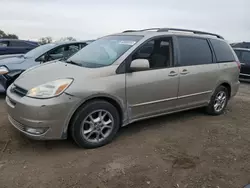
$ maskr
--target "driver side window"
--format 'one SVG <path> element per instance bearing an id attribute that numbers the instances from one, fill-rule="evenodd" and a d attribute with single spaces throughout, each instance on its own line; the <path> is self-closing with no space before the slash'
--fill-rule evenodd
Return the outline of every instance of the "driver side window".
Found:
<path id="1" fill-rule="evenodd" d="M 62 53 L 64 46 L 60 46 L 60 47 L 55 48 L 52 50 L 46 53 L 39 57 L 36 61 L 41 62 L 39 63 L 44 63 L 50 61 L 63 58 L 63 54 Z"/>
<path id="2" fill-rule="evenodd" d="M 48 55 L 48 57 L 52 59 L 52 60 L 56 59 L 60 59 L 62 58 L 66 59 L 68 58 L 80 50 L 80 48 L 79 44 L 67 44 L 69 45 L 65 45 L 55 49 L 56 50 L 52 50 Z"/>
<path id="3" fill-rule="evenodd" d="M 63 52 L 64 50 L 64 46 L 57 48 L 51 51 L 49 54 L 58 54 Z"/>
<path id="4" fill-rule="evenodd" d="M 54 49 L 45 54 L 39 58 L 40 60 L 41 58 L 42 62 L 52 61 L 53 60 L 62 59 L 62 58 L 66 59 L 75 53 L 79 50 L 79 45 L 75 44 L 71 44 L 69 45 L 65 45 L 57 47 Z"/>
<path id="5" fill-rule="evenodd" d="M 165 68 L 170 67 L 172 64 L 172 42 L 171 38 L 163 37 L 164 38 L 160 38 L 154 39 L 146 43 L 137 50 L 132 56 L 132 61 L 138 59 L 144 59 L 148 60 L 150 68 L 150 69 L 154 69 Z"/>

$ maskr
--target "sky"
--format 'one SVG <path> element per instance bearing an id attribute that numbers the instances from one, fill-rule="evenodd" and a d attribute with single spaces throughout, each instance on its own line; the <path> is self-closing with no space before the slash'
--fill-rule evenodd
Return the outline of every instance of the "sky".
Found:
<path id="1" fill-rule="evenodd" d="M 140 29 L 156 27 L 172 27 L 201 30 L 216 33 L 221 35 L 227 40 L 231 42 L 250 41 L 250 0 L 152 0 L 0 0 L 0 29 L 8 33 L 13 33 L 18 35 L 20 39 L 37 40 L 42 37 L 50 36 L 55 40 L 70 36 L 80 40 L 93 39 L 106 35 L 119 32 L 130 29 Z"/>

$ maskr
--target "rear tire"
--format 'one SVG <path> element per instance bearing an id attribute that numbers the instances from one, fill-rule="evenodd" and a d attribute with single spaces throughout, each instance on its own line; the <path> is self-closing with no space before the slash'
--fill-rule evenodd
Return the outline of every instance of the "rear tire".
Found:
<path id="1" fill-rule="evenodd" d="M 211 115 L 219 115 L 223 113 L 227 105 L 229 98 L 229 93 L 227 88 L 221 85 L 222 86 L 217 87 L 214 93 L 211 97 L 209 105 L 206 108 L 206 112 Z"/>
<path id="2" fill-rule="evenodd" d="M 120 119 L 119 114 L 116 108 L 110 103 L 103 100 L 96 100 L 85 104 L 77 111 L 74 117 L 70 126 L 70 132 L 73 139 L 77 144 L 79 146 L 85 148 L 95 148 L 100 147 L 109 143 L 112 141 L 119 129 L 120 125 Z"/>

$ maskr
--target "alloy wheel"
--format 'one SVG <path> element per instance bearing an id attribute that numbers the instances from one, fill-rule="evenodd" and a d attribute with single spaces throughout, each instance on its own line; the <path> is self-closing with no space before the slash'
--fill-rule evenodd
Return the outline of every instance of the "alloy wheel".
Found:
<path id="1" fill-rule="evenodd" d="M 225 105 L 226 105 L 227 97 L 226 93 L 225 91 L 221 91 L 216 95 L 214 105 L 214 110 L 217 112 L 219 112 L 224 109 Z"/>
<path id="2" fill-rule="evenodd" d="M 108 111 L 100 109 L 90 113 L 82 122 L 81 125 L 82 126 L 81 131 L 82 136 L 89 142 L 96 143 L 100 142 L 109 136 L 112 131 L 112 130 L 114 127 L 114 119 L 112 115 Z"/>

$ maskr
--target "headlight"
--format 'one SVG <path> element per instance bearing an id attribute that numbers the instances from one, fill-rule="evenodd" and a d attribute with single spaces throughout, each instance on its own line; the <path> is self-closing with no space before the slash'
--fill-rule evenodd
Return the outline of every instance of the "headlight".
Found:
<path id="1" fill-rule="evenodd" d="M 71 83 L 72 83 L 73 79 L 60 79 L 58 80 L 52 81 L 41 85 L 33 88 L 28 91 L 27 95 L 28 97 L 39 98 L 49 98 L 54 97 L 59 95 L 67 89 Z"/>
<path id="2" fill-rule="evenodd" d="M 2 66 L 0 68 L 0 75 L 2 75 L 8 73 L 9 71 L 6 67 Z"/>

